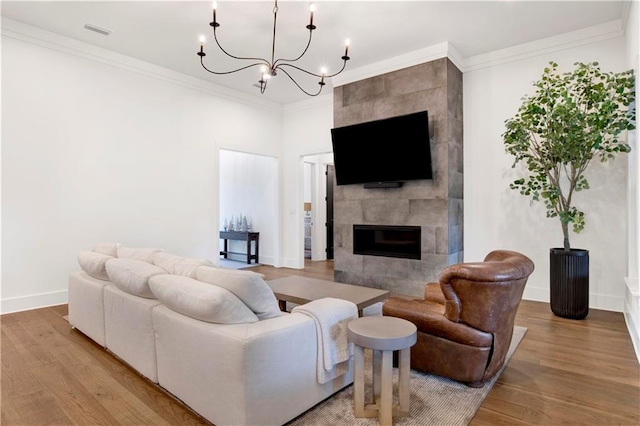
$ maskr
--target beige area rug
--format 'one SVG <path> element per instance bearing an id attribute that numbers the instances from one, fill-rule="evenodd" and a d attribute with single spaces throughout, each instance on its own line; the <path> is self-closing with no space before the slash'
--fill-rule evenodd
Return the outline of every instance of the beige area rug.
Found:
<path id="1" fill-rule="evenodd" d="M 463 384 L 438 376 L 426 374 L 412 370 L 410 378 L 411 417 L 394 418 L 394 425 L 434 425 L 452 426 L 469 424 L 505 367 L 501 371 L 489 382 L 483 388 L 471 388 Z M 350 385 L 330 398 L 317 405 L 305 413 L 288 423 L 287 426 L 362 425 L 379 425 L 378 420 L 374 418 L 355 418 L 353 411 L 353 385 Z M 507 364 L 526 332 L 526 328 L 516 326 L 505 364 Z M 394 386 L 397 381 L 397 369 L 394 368 Z M 394 400 L 398 390 L 394 388 Z M 370 365 L 368 367 L 365 371 L 370 371 Z"/>

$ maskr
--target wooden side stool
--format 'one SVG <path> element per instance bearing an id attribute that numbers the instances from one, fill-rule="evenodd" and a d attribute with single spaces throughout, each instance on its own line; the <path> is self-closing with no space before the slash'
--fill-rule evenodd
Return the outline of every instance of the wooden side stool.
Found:
<path id="1" fill-rule="evenodd" d="M 416 343 L 417 337 L 417 327 L 409 321 L 398 318 L 385 316 L 374 316 L 355 319 L 348 324 L 348 330 L 349 339 L 354 345 L 354 409 L 356 417 L 378 417 L 380 425 L 392 425 L 394 416 L 408 416 L 410 411 L 409 379 L 410 375 L 410 347 Z M 374 403 L 365 405 L 364 352 L 364 348 L 373 350 L 373 387 Z M 392 407 L 393 380 L 392 382 L 393 354 L 395 350 L 399 351 L 398 408 Z"/>

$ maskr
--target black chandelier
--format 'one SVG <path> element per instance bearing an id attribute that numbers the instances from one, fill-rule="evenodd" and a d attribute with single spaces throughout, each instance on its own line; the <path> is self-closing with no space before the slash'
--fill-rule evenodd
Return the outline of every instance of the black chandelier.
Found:
<path id="1" fill-rule="evenodd" d="M 196 53 L 200 58 L 201 64 L 204 69 L 212 74 L 221 75 L 229 74 L 253 67 L 260 66 L 261 68 L 259 83 L 261 95 L 265 92 L 267 85 L 269 79 L 276 76 L 279 71 L 286 75 L 301 91 L 310 96 L 315 96 L 319 95 L 325 84 L 325 78 L 331 78 L 341 73 L 346 68 L 346 62 L 351 58 L 348 56 L 349 40 L 346 40 L 344 54 L 341 58 L 343 62 L 342 68 L 334 74 L 328 75 L 326 68 L 322 68 L 319 74 L 311 72 L 292 64 L 303 57 L 311 44 L 312 34 L 316 27 L 313 22 L 315 6 L 312 2 L 309 7 L 310 15 L 309 23 L 306 27 L 309 31 L 309 37 L 306 46 L 300 55 L 294 59 L 275 59 L 276 27 L 278 9 L 278 1 L 276 0 L 273 10 L 273 30 L 271 56 L 271 60 L 257 57 L 241 57 L 230 54 L 221 46 L 218 40 L 216 31 L 220 24 L 217 20 L 217 3 L 213 1 L 213 20 L 208 24 L 212 27 L 215 42 L 223 53 L 232 58 L 240 60 L 254 61 L 254 63 L 229 71 L 217 72 L 206 67 L 203 61 L 206 54 L 204 51 L 204 44 L 205 40 L 204 36 L 200 36 L 200 51 Z M 318 83 L 320 89 L 315 93 L 311 93 L 304 89 L 291 75 L 286 68 L 297 70 L 320 79 Z"/>

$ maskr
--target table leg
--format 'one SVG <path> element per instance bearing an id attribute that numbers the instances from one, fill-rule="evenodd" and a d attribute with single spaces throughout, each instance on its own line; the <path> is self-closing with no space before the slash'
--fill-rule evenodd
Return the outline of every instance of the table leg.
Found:
<path id="1" fill-rule="evenodd" d="M 286 312 L 286 301 L 282 300 L 278 300 L 279 308 L 282 312 Z"/>
<path id="2" fill-rule="evenodd" d="M 379 421 L 382 426 L 390 426 L 394 423 L 392 419 L 393 413 L 392 400 L 393 382 L 392 378 L 393 356 L 393 351 L 389 350 L 382 351 L 381 380 L 381 393 L 380 402 L 378 407 L 379 411 Z"/>
<path id="3" fill-rule="evenodd" d="M 358 345 L 354 345 L 354 411 L 356 417 L 365 417 L 364 384 L 364 349 Z"/>
<path id="4" fill-rule="evenodd" d="M 247 238 L 247 246 L 246 250 L 247 262 L 245 263 L 250 264 L 251 262 L 251 239 L 249 238 Z"/>
<path id="5" fill-rule="evenodd" d="M 259 262 L 259 235 L 256 235 L 255 238 L 255 263 L 258 264 Z"/>
<path id="6" fill-rule="evenodd" d="M 372 373 L 373 385 L 373 395 L 374 403 L 378 402 L 381 392 L 381 363 L 382 351 L 376 350 L 372 350 L 373 354 L 373 369 Z"/>
<path id="7" fill-rule="evenodd" d="M 410 410 L 410 390 L 409 386 L 410 378 L 410 348 L 399 350 L 399 363 L 398 367 L 399 372 L 398 381 L 398 393 L 399 405 L 397 415 L 400 416 L 409 416 Z"/>

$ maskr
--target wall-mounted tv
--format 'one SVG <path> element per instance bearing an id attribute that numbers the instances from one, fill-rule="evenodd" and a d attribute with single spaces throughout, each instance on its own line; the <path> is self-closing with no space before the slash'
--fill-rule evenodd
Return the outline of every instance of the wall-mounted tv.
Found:
<path id="1" fill-rule="evenodd" d="M 421 179 L 432 179 L 432 168 L 430 148 L 428 111 L 421 112 L 331 129 L 336 179 L 337 185 L 366 184 L 365 187 L 398 187 L 405 181 Z"/>

